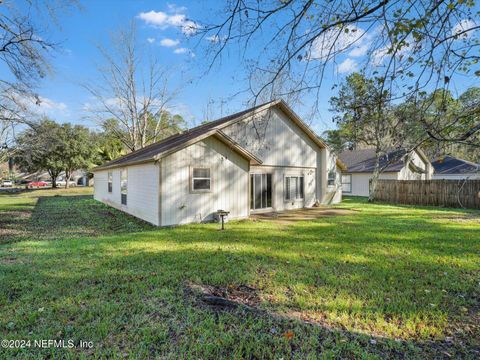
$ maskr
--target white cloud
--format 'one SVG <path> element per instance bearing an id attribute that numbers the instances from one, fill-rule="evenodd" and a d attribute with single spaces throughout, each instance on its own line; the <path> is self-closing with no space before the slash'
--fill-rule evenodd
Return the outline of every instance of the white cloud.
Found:
<path id="1" fill-rule="evenodd" d="M 67 109 L 67 105 L 65 103 L 61 102 L 55 102 L 55 101 L 45 97 L 39 97 L 40 103 L 38 106 L 40 109 L 47 110 L 65 110 Z"/>
<path id="2" fill-rule="evenodd" d="M 350 51 L 348 55 L 352 57 L 360 57 L 366 55 L 371 45 L 370 41 L 363 43 L 362 45 L 356 46 Z"/>
<path id="3" fill-rule="evenodd" d="M 169 14 L 165 12 L 152 10 L 148 12 L 141 12 L 138 16 L 139 19 L 143 20 L 146 24 L 157 28 L 164 29 L 171 27 L 175 27 L 180 28 L 183 33 L 188 36 L 195 34 L 198 29 L 198 24 L 191 20 L 187 19 L 186 15 L 183 12 L 187 9 L 174 7 L 169 9 L 175 13 Z"/>
<path id="4" fill-rule="evenodd" d="M 335 55 L 352 47 L 353 56 L 361 56 L 365 54 L 369 47 L 369 38 L 363 29 L 355 26 L 349 26 L 342 29 L 332 29 L 324 33 L 313 42 L 309 57 L 310 59 L 329 60 Z M 361 47 L 366 45 L 366 48 Z"/>
<path id="5" fill-rule="evenodd" d="M 341 74 L 346 73 L 350 73 L 358 69 L 358 64 L 355 60 L 348 58 L 338 65 L 337 71 Z"/>
<path id="6" fill-rule="evenodd" d="M 189 49 L 187 48 L 178 48 L 174 50 L 174 53 L 177 54 L 181 54 L 188 53 L 189 51 Z"/>
<path id="7" fill-rule="evenodd" d="M 213 43 L 217 43 L 226 39 L 226 36 L 222 36 L 220 37 L 219 35 L 215 34 L 216 35 L 212 35 L 205 38 L 208 41 Z"/>
<path id="8" fill-rule="evenodd" d="M 142 12 L 137 16 L 142 20 L 146 23 L 146 24 L 158 27 L 166 27 L 169 25 L 168 22 L 168 15 L 165 13 L 160 11 L 156 12 L 152 10 L 153 11 L 147 12 Z"/>
<path id="9" fill-rule="evenodd" d="M 176 54 L 188 54 L 192 57 L 195 57 L 195 55 L 190 49 L 182 47 L 183 48 L 178 48 L 173 51 Z"/>
<path id="10" fill-rule="evenodd" d="M 151 44 L 153 44 L 155 42 L 155 38 L 153 38 L 149 37 L 148 39 L 147 37 L 147 42 Z"/>
<path id="11" fill-rule="evenodd" d="M 183 13 L 188 9 L 184 6 L 179 6 L 175 4 L 169 3 L 167 3 L 167 5 L 168 9 L 172 12 L 179 13 Z"/>
<path id="12" fill-rule="evenodd" d="M 373 66 L 382 66 L 385 62 L 386 59 L 390 59 L 393 53 L 390 45 L 377 49 L 372 53 L 370 61 Z M 408 56 L 418 50 L 421 45 L 420 43 L 415 43 L 411 36 L 406 39 L 405 44 L 400 49 L 396 51 L 395 56 L 396 59 L 404 58 Z"/>
<path id="13" fill-rule="evenodd" d="M 470 30 L 476 27 L 477 25 L 474 20 L 467 19 L 463 19 L 454 26 L 452 30 L 452 35 L 459 35 L 459 38 L 466 38 L 470 37 L 475 30 Z"/>
<path id="14" fill-rule="evenodd" d="M 178 40 L 174 40 L 169 38 L 165 38 L 160 41 L 160 45 L 166 47 L 172 47 L 176 46 L 181 42 Z"/>

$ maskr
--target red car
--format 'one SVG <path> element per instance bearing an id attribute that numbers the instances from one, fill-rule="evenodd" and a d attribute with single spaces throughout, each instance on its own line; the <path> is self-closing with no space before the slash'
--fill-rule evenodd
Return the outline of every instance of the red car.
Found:
<path id="1" fill-rule="evenodd" d="M 32 181 L 26 185 L 26 188 L 30 189 L 35 188 L 46 187 L 50 185 L 47 182 L 43 181 Z"/>

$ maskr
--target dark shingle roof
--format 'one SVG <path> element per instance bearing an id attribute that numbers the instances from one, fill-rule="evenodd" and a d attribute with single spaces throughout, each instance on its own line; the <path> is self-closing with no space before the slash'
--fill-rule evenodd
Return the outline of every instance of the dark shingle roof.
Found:
<path id="1" fill-rule="evenodd" d="M 203 135 L 215 132 L 215 128 L 232 120 L 243 117 L 268 104 L 266 103 L 251 108 L 198 126 L 190 129 L 178 134 L 173 135 L 165 139 L 130 153 L 119 158 L 106 163 L 96 168 L 98 170 L 103 168 L 107 168 L 127 165 L 133 163 L 137 163 L 150 160 L 153 160 L 156 155 L 166 152 Z"/>
<path id="2" fill-rule="evenodd" d="M 473 173 L 480 170 L 480 164 L 476 164 L 472 162 L 460 159 L 450 156 L 444 156 L 432 162 L 432 166 L 434 167 L 436 174 L 458 174 Z"/>
<path id="3" fill-rule="evenodd" d="M 239 145 L 235 141 L 224 134 L 221 129 L 235 122 L 246 118 L 252 115 L 257 111 L 262 111 L 275 106 L 281 109 L 295 124 L 299 126 L 314 143 L 321 148 L 326 148 L 327 146 L 323 140 L 317 136 L 313 130 L 299 118 L 287 104 L 282 100 L 274 100 L 251 108 L 201 125 L 178 134 L 169 137 L 159 142 L 155 143 L 133 152 L 95 168 L 93 171 L 98 170 L 129 165 L 156 160 L 162 156 L 177 151 L 183 147 L 191 144 L 196 141 L 212 135 L 227 143 L 256 164 L 260 164 L 261 160 L 253 154 Z M 337 165 L 343 170 L 345 165 L 337 158 Z"/>
<path id="4" fill-rule="evenodd" d="M 360 150 L 346 150 L 340 153 L 339 156 L 340 160 L 347 166 L 347 172 L 362 173 L 368 173 L 373 172 L 375 165 L 375 149 L 362 149 Z M 406 149 L 396 149 L 388 152 L 386 156 L 383 156 L 380 160 L 380 167 L 387 166 L 383 171 L 386 172 L 398 172 L 403 168 L 404 164 L 403 158 L 406 153 Z"/>

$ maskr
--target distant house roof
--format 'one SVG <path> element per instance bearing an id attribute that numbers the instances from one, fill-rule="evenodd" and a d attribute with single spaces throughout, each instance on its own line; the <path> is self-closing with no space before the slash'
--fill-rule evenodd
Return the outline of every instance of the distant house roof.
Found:
<path id="1" fill-rule="evenodd" d="M 480 164 L 476 164 L 472 162 L 466 160 L 460 159 L 450 156 L 444 156 L 432 162 L 432 167 L 433 165 L 436 174 L 459 174 L 472 173 L 480 171 Z"/>
<path id="2" fill-rule="evenodd" d="M 346 150 L 340 153 L 339 156 L 340 160 L 346 165 L 348 172 L 359 173 L 370 173 L 374 171 L 375 165 L 375 149 L 362 149 L 358 150 Z M 396 149 L 388 152 L 386 156 L 383 156 L 380 160 L 380 167 L 387 167 L 382 171 L 387 172 L 399 172 L 405 165 L 403 158 L 407 151 L 404 149 Z"/>
<path id="3" fill-rule="evenodd" d="M 302 128 L 313 141 L 319 146 L 325 148 L 327 146 L 288 106 L 283 100 L 276 100 L 253 107 L 248 109 L 201 125 L 172 136 L 116 159 L 93 169 L 92 171 L 129 165 L 157 160 L 201 140 L 213 135 L 246 157 L 254 164 L 261 164 L 261 160 L 253 154 L 241 146 L 221 131 L 224 127 L 247 118 L 257 113 L 272 107 L 277 106 L 281 108 L 298 126 Z"/>

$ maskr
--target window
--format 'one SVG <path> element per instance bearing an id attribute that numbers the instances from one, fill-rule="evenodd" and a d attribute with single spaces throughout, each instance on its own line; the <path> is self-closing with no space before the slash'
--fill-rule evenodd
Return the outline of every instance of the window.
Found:
<path id="1" fill-rule="evenodd" d="M 348 175 L 342 175 L 342 191 L 346 193 L 351 193 L 352 189 L 352 175 L 350 174 L 346 174 Z"/>
<path id="2" fill-rule="evenodd" d="M 328 174 L 328 183 L 327 181 L 328 186 L 335 186 L 336 178 L 336 172 L 334 170 L 330 170 Z"/>
<path id="3" fill-rule="evenodd" d="M 128 180 L 128 176 L 126 168 L 125 170 L 121 170 L 120 182 L 121 196 L 121 204 L 123 205 L 127 205 L 127 194 Z"/>
<path id="4" fill-rule="evenodd" d="M 304 197 L 304 177 L 302 176 L 289 176 L 285 177 L 285 200 L 294 200 L 303 199 Z"/>
<path id="5" fill-rule="evenodd" d="M 112 172 L 108 172 L 108 193 L 112 193 L 112 186 L 113 180 L 113 176 Z"/>
<path id="6" fill-rule="evenodd" d="M 207 192 L 211 190 L 211 179 L 210 168 L 198 167 L 194 167 L 196 168 L 192 168 L 192 173 L 191 180 L 192 178 L 191 189 L 194 192 Z"/>

